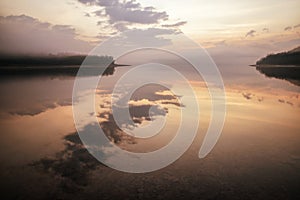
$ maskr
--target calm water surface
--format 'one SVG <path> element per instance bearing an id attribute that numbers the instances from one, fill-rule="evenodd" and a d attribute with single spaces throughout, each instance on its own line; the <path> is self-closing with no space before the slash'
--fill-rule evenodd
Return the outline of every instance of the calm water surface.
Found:
<path id="1" fill-rule="evenodd" d="M 72 109 L 72 90 L 75 77 L 69 76 L 43 76 L 2 78 L 0 86 L 1 99 L 0 125 L 1 129 L 0 140 L 0 169 L 1 195 L 9 199 L 117 199 L 165 199 L 169 198 L 184 199 L 286 199 L 299 198 L 300 174 L 300 122 L 300 88 L 287 81 L 266 77 L 247 64 L 240 66 L 229 65 L 220 66 L 226 89 L 227 113 L 224 129 L 217 144 L 211 153 L 203 159 L 198 159 L 198 152 L 208 126 L 211 114 L 210 98 L 206 87 L 201 78 L 194 77 L 193 73 L 187 70 L 186 75 L 196 92 L 201 112 L 198 135 L 192 145 L 181 158 L 166 168 L 151 173 L 141 174 L 132 174 L 116 171 L 101 164 L 88 154 L 77 135 L 73 120 Z M 174 94 L 166 88 L 154 84 L 145 86 L 137 90 L 133 95 L 130 102 L 130 113 L 136 126 L 144 126 L 150 123 L 149 108 L 155 104 L 152 121 L 166 116 L 166 124 L 159 134 L 149 139 L 138 139 L 127 135 L 117 127 L 111 115 L 110 102 L 113 85 L 120 76 L 133 67 L 118 67 L 112 75 L 106 76 L 100 82 L 96 98 L 97 117 L 101 126 L 110 140 L 122 148 L 134 152 L 148 152 L 161 148 L 173 138 L 180 119 L 180 110 L 187 106 L 181 104 L 179 94 Z M 162 76 L 167 76 L 164 71 L 161 71 Z M 176 64 L 184 68 L 184 64 Z M 132 128 L 127 124 L 122 125 Z"/>

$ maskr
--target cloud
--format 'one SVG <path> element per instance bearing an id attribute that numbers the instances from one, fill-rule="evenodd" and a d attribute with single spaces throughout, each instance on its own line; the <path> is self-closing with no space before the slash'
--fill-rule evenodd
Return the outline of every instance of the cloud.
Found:
<path id="1" fill-rule="evenodd" d="M 116 102 L 112 105 L 115 110 L 124 117 L 121 119 L 119 119 L 120 127 L 132 128 L 144 121 L 153 121 L 153 118 L 167 115 L 170 105 L 178 107 L 184 107 L 178 99 L 178 97 L 171 93 L 165 88 L 161 86 L 153 84 L 143 86 L 143 89 L 139 89 L 134 92 L 130 98 L 130 101 L 128 102 L 126 97 L 121 95 Z M 106 121 L 113 121 L 113 117 L 111 111 L 102 111 L 98 116 L 103 119 L 106 119 Z M 110 103 L 104 103 L 99 106 L 104 110 L 104 108 L 111 109 Z M 129 109 L 130 117 L 125 114 Z M 98 94 L 105 95 L 106 92 Z"/>
<path id="2" fill-rule="evenodd" d="M 257 97 L 258 102 L 262 102 L 264 99 L 264 97 Z"/>
<path id="3" fill-rule="evenodd" d="M 144 30 L 138 29 L 134 29 L 127 32 L 125 32 L 126 41 L 130 44 L 141 44 L 145 46 L 156 46 L 158 47 L 167 45 L 171 45 L 172 43 L 170 39 L 164 37 L 165 35 L 169 36 L 177 33 L 176 30 L 172 29 L 151 28 L 150 28 Z"/>
<path id="4" fill-rule="evenodd" d="M 226 45 L 226 40 L 220 40 L 222 41 L 218 41 L 213 44 L 216 46 L 221 46 Z"/>
<path id="5" fill-rule="evenodd" d="M 122 54 L 130 49 L 145 47 L 162 47 L 172 45 L 172 36 L 173 36 L 179 33 L 177 29 L 150 28 L 145 29 L 132 29 L 122 32 L 122 34 L 113 37 L 101 44 L 101 49 L 97 51 L 97 54 L 105 54 L 115 56 Z M 137 57 L 133 60 L 138 61 L 141 59 Z"/>
<path id="6" fill-rule="evenodd" d="M 149 11 L 155 10 L 155 8 L 151 6 L 147 6 L 149 7 L 144 7 L 145 10 L 151 10 Z"/>
<path id="7" fill-rule="evenodd" d="M 77 37 L 76 30 L 72 26 L 66 25 L 57 25 L 51 24 L 47 22 L 42 22 L 35 18 L 25 15 L 0 16 L 0 52 L 8 54 L 14 53 L 15 54 L 42 54 L 66 52 L 87 53 L 92 47 L 88 42 L 75 38 Z"/>
<path id="8" fill-rule="evenodd" d="M 53 25 L 52 28 L 52 30 L 63 33 L 66 33 L 72 35 L 76 35 L 75 30 L 74 28 L 69 25 Z"/>
<path id="9" fill-rule="evenodd" d="M 291 106 L 294 106 L 294 103 L 290 101 L 287 101 L 283 99 L 278 99 L 278 102 L 281 103 L 285 103 Z"/>
<path id="10" fill-rule="evenodd" d="M 97 16 L 101 16 L 105 17 L 106 15 L 105 16 L 105 11 L 102 9 L 98 10 L 97 10 L 92 13 Z"/>
<path id="11" fill-rule="evenodd" d="M 269 28 L 263 28 L 262 31 L 266 33 L 269 33 Z"/>
<path id="12" fill-rule="evenodd" d="M 123 32 L 123 31 L 128 30 L 127 25 L 128 24 L 124 23 L 120 22 L 121 23 L 116 23 L 112 26 L 117 30 Z"/>
<path id="13" fill-rule="evenodd" d="M 4 17 L 5 16 L 0 16 L 0 20 L 1 24 L 6 23 L 4 22 L 11 23 L 16 23 L 14 24 L 22 23 L 26 24 L 29 23 L 33 26 L 39 28 L 48 28 L 51 24 L 47 22 L 40 22 L 39 20 L 29 16 L 23 14 L 21 15 L 12 15 Z"/>
<path id="14" fill-rule="evenodd" d="M 167 28 L 172 27 L 170 28 L 177 27 L 187 24 L 186 23 L 188 22 L 184 21 L 182 21 L 172 24 L 168 24 L 162 25 L 162 27 L 166 27 Z"/>
<path id="15" fill-rule="evenodd" d="M 246 33 L 245 37 L 251 36 L 249 37 L 254 37 L 256 32 L 255 30 L 250 30 L 250 31 Z"/>
<path id="16" fill-rule="evenodd" d="M 300 45 L 300 39 L 298 38 L 295 39 L 286 37 L 286 38 L 278 40 L 274 37 L 274 41 L 265 39 L 260 40 L 253 42 L 238 43 L 234 44 L 229 41 L 226 42 L 226 45 L 217 45 L 212 42 L 207 45 L 211 45 L 211 47 L 207 48 L 210 54 L 218 66 L 227 66 L 225 67 L 221 67 L 222 73 L 226 74 L 225 77 L 230 77 L 243 76 L 245 72 L 238 67 L 238 65 L 247 65 L 250 63 L 254 63 L 264 55 L 270 54 L 270 52 L 281 52 L 284 50 L 289 50 Z M 233 59 L 237 66 L 233 66 L 232 63 Z M 223 53 L 226 52 L 226 54 Z"/>
<path id="17" fill-rule="evenodd" d="M 249 100 L 252 99 L 252 94 L 250 93 L 242 93 L 242 95 L 245 99 Z"/>
<path id="18" fill-rule="evenodd" d="M 168 15 L 164 12 L 160 12 L 145 10 L 144 9 L 140 10 L 132 9 L 121 6 L 117 7 L 106 7 L 106 14 L 109 16 L 110 20 L 109 20 L 111 23 L 115 23 L 120 21 L 124 21 L 133 23 L 146 24 L 151 24 L 158 23 L 159 20 L 166 20 L 168 19 Z"/>
<path id="19" fill-rule="evenodd" d="M 97 16 L 101 17 L 105 16 L 108 18 L 107 22 L 118 30 L 126 29 L 125 26 L 132 24 L 146 24 L 144 25 L 153 24 L 157 24 L 161 21 L 168 20 L 168 14 L 164 11 L 161 12 L 156 10 L 154 7 L 144 7 L 139 3 L 134 0 L 127 1 L 115 0 L 77 0 L 81 3 L 88 5 L 92 5 L 96 6 L 101 7 L 101 9 L 93 13 Z M 121 23 L 123 28 L 119 28 Z"/>
<path id="20" fill-rule="evenodd" d="M 94 0 L 78 0 L 79 2 L 85 4 L 90 5 L 94 5 L 96 1 Z"/>
<path id="21" fill-rule="evenodd" d="M 292 27 L 290 26 L 287 27 L 286 28 L 285 26 L 284 31 L 288 31 L 292 30 Z"/>
<path id="22" fill-rule="evenodd" d="M 299 28 L 300 26 L 300 24 L 298 24 L 293 27 L 295 28 Z"/>

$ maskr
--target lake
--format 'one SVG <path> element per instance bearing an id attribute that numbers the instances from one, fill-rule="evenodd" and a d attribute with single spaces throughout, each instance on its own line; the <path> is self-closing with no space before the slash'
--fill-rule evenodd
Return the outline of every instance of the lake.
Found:
<path id="1" fill-rule="evenodd" d="M 1 192 L 3 199 L 159 199 L 284 199 L 299 198 L 300 174 L 300 122 L 300 87 L 288 81 L 267 77 L 246 63 L 241 65 L 229 64 L 219 66 L 225 84 L 227 109 L 224 127 L 218 142 L 213 149 L 205 158 L 199 159 L 198 153 L 209 124 L 211 113 L 211 100 L 205 83 L 191 71 L 187 70 L 185 72 L 196 94 L 196 99 L 199 104 L 200 112 L 199 128 L 195 140 L 185 153 L 171 165 L 153 172 L 137 174 L 117 171 L 102 164 L 87 152 L 76 132 L 72 110 L 72 93 L 75 77 L 61 74 L 24 76 L 12 76 L 2 77 L 0 86 L 1 100 L 0 126 Z M 180 94 L 174 94 L 165 87 L 154 84 L 145 85 L 134 92 L 131 98 L 129 111 L 134 124 L 123 123 L 125 129 L 131 130 L 137 127 L 147 126 L 153 121 L 165 118 L 166 123 L 159 134 L 147 139 L 134 137 L 126 134 L 118 127 L 112 116 L 110 102 L 114 85 L 119 78 L 135 66 L 129 62 L 132 66 L 116 67 L 113 72 L 102 78 L 97 88 L 95 105 L 97 118 L 101 127 L 111 142 L 125 150 L 135 152 L 149 152 L 162 148 L 173 138 L 180 120 L 180 111 L 190 104 L 182 104 Z M 178 68 L 185 70 L 185 63 L 171 62 Z M 163 70 L 159 72 L 162 78 L 168 76 L 168 72 Z M 171 81 L 166 79 L 170 85 L 175 84 L 176 80 Z M 196 116 L 189 116 L 191 123 Z M 151 109 L 152 115 L 148 115 Z M 78 77 L 84 79 L 89 77 Z"/>

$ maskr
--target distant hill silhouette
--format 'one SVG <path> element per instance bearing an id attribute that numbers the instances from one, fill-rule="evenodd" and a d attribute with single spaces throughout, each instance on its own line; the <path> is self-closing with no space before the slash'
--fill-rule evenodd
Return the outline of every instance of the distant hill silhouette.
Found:
<path id="1" fill-rule="evenodd" d="M 263 58 L 256 62 L 256 70 L 268 77 L 272 77 L 286 80 L 295 85 L 300 86 L 300 47 L 299 47 L 287 52 L 279 53 L 275 54 L 271 54 Z"/>
<path id="2" fill-rule="evenodd" d="M 88 60 L 85 60 L 87 56 L 85 55 L 58 55 L 36 56 L 14 56 L 0 55 L 0 78 L 22 77 L 26 78 L 30 77 L 41 76 L 76 76 L 79 69 L 83 62 L 85 66 L 82 70 L 80 76 L 96 76 L 101 74 L 106 76 L 111 75 L 115 72 L 115 67 L 123 66 L 127 66 L 129 65 L 116 64 L 112 56 L 88 56 Z M 103 67 L 108 67 L 102 72 Z"/>
<path id="3" fill-rule="evenodd" d="M 288 52 L 283 52 L 275 54 L 270 54 L 265 57 L 261 59 L 256 62 L 256 65 L 299 65 L 300 67 L 300 46 Z"/>
<path id="4" fill-rule="evenodd" d="M 12 56 L 0 55 L 0 66 L 45 66 L 70 65 L 81 65 L 87 56 L 88 55 L 58 55 L 36 56 Z M 88 56 L 88 60 L 85 61 L 85 64 L 90 65 L 94 65 L 109 64 L 113 62 L 113 57 L 111 56 Z"/>

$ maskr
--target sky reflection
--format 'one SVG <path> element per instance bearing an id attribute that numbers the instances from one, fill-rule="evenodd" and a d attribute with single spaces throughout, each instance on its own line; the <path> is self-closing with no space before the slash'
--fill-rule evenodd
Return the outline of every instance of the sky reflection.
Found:
<path id="1" fill-rule="evenodd" d="M 299 87 L 291 84 L 284 80 L 266 78 L 250 67 L 245 66 L 245 75 L 241 78 L 224 77 L 226 88 L 227 113 L 225 126 L 220 139 L 211 154 L 203 160 L 199 160 L 197 153 L 204 137 L 210 121 L 211 109 L 211 102 L 209 94 L 203 80 L 192 78 L 190 83 L 195 90 L 200 109 L 200 118 L 198 134 L 193 144 L 183 157 L 167 168 L 155 173 L 160 176 L 165 176 L 167 170 L 175 170 L 177 175 L 166 177 L 166 182 L 158 183 L 164 186 L 170 181 L 175 180 L 181 177 L 187 179 L 198 175 L 210 185 L 205 191 L 212 187 L 217 189 L 220 185 L 212 180 L 218 180 L 227 181 L 233 188 L 235 184 L 231 177 L 235 178 L 238 185 L 252 177 L 265 183 L 272 189 L 282 184 L 289 188 L 293 188 L 293 180 L 297 180 L 300 154 L 298 146 L 300 127 L 298 121 L 300 110 Z M 3 172 L 12 167 L 30 165 L 29 169 L 24 168 L 22 173 L 26 173 L 38 180 L 40 176 L 49 177 L 39 184 L 44 185 L 52 179 L 49 175 L 62 181 L 50 187 L 55 191 L 63 185 L 67 191 L 71 191 L 75 188 L 84 188 L 87 183 L 91 184 L 91 178 L 89 173 L 95 174 L 103 180 L 107 172 L 111 175 L 104 180 L 108 181 L 114 177 L 123 184 L 132 177 L 126 176 L 120 178 L 120 174 L 96 162 L 86 151 L 78 139 L 73 120 L 70 97 L 72 93 L 73 79 L 48 78 L 35 78 L 30 80 L 16 79 L 6 80 L 0 84 L 2 97 L 0 126 L 2 130 L 1 141 L 2 150 L 0 155 L 2 162 L 1 168 Z M 95 116 L 111 141 L 123 149 L 134 152 L 145 152 L 154 151 L 164 146 L 173 138 L 180 119 L 180 107 L 185 106 L 180 103 L 180 94 L 173 94 L 165 88 L 154 85 L 148 85 L 137 90 L 130 99 L 131 115 L 135 124 L 131 128 L 148 125 L 154 118 L 149 118 L 148 105 L 157 105 L 164 109 L 164 114 L 155 109 L 154 117 L 166 116 L 166 124 L 159 134 L 147 139 L 135 138 L 126 134 L 117 127 L 112 117 L 110 108 L 112 85 L 128 68 L 117 68 L 112 76 L 103 77 L 97 90 L 95 105 L 97 109 Z M 252 181 L 248 181 L 247 188 L 254 191 L 258 190 Z M 73 170 L 77 175 L 68 173 L 64 169 L 69 166 L 73 166 Z M 155 183 L 154 179 L 147 176 L 148 183 Z M 12 179 L 3 174 L 3 181 Z M 193 77 L 193 73 L 188 71 L 184 74 Z M 191 179 L 190 184 L 194 181 L 199 179 Z M 147 185 L 150 189 L 156 186 Z M 38 170 L 31 173 L 32 168 Z M 278 187 L 277 192 L 283 191 Z M 188 182 L 189 188 L 193 188 Z"/>

